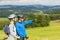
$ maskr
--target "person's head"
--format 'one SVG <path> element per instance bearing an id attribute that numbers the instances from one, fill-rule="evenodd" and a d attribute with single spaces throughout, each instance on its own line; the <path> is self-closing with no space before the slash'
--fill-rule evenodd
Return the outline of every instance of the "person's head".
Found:
<path id="1" fill-rule="evenodd" d="M 20 22 L 23 22 L 24 20 L 24 16 L 22 15 L 18 15 L 17 17 Z"/>
<path id="2" fill-rule="evenodd" d="M 15 22 L 16 20 L 16 15 L 14 14 L 12 14 L 8 16 L 8 19 L 11 21 Z"/>

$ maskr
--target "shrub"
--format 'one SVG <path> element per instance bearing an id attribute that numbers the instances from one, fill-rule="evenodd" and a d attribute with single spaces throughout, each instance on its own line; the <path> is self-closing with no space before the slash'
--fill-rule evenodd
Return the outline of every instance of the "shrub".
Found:
<path id="1" fill-rule="evenodd" d="M 37 20 L 30 25 L 25 26 L 27 27 L 29 26 L 32 27 L 30 26 L 35 27 L 41 27 L 48 26 L 50 21 L 50 19 L 49 15 L 42 14 L 38 15 L 33 14 L 29 14 L 27 20 L 30 19 L 34 19 L 32 20 L 37 19 Z"/>
<path id="2" fill-rule="evenodd" d="M 9 23 L 9 22 L 7 18 L 0 18 L 0 30 L 2 30 L 5 25 Z"/>

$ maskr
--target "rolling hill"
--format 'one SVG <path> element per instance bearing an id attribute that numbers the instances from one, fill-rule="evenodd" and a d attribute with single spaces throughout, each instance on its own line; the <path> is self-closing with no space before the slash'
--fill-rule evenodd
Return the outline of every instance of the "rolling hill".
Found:
<path id="1" fill-rule="evenodd" d="M 53 10 L 53 12 L 55 12 L 55 13 L 58 12 L 60 14 L 60 5 L 56 5 L 56 6 L 45 6 L 45 5 L 0 5 L 0 17 L 7 17 L 7 15 L 13 14 L 13 13 L 17 13 L 20 14 L 21 12 L 22 14 L 27 14 L 28 13 L 29 14 L 29 13 L 36 13 L 41 11 L 46 13 L 52 13 L 52 10 Z M 55 12 L 55 11 L 57 11 Z"/>
<path id="2" fill-rule="evenodd" d="M 58 9 L 60 9 L 60 5 L 52 6 L 39 5 L 0 5 L 0 10 L 19 10 L 23 12 L 27 12 L 34 11 L 38 11 L 43 10 L 41 11 L 45 10 Z"/>

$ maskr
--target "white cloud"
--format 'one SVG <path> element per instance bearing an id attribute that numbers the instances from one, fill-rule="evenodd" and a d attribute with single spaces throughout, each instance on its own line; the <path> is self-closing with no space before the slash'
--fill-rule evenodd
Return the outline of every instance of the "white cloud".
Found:
<path id="1" fill-rule="evenodd" d="M 60 0 L 0 0 L 0 5 L 5 4 L 13 4 L 11 5 L 15 4 L 13 5 L 19 5 L 30 4 L 38 4 L 49 5 L 60 5 Z"/>

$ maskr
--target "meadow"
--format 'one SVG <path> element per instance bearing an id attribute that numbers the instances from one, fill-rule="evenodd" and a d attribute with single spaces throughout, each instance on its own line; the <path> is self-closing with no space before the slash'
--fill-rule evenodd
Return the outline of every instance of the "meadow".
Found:
<path id="1" fill-rule="evenodd" d="M 27 34 L 29 37 L 29 39 L 27 40 L 60 40 L 60 21 L 58 20 L 54 20 L 56 21 L 51 21 L 50 24 L 51 25 L 46 27 L 42 27 L 30 28 L 25 29 L 27 30 Z M 6 37 L 7 37 L 2 29 L 1 31 L 0 29 L 0 39 L 2 39 Z M 1 20 L 2 20 L 2 19 L 1 18 Z M 6 19 L 5 18 L 5 20 L 6 20 Z"/>

